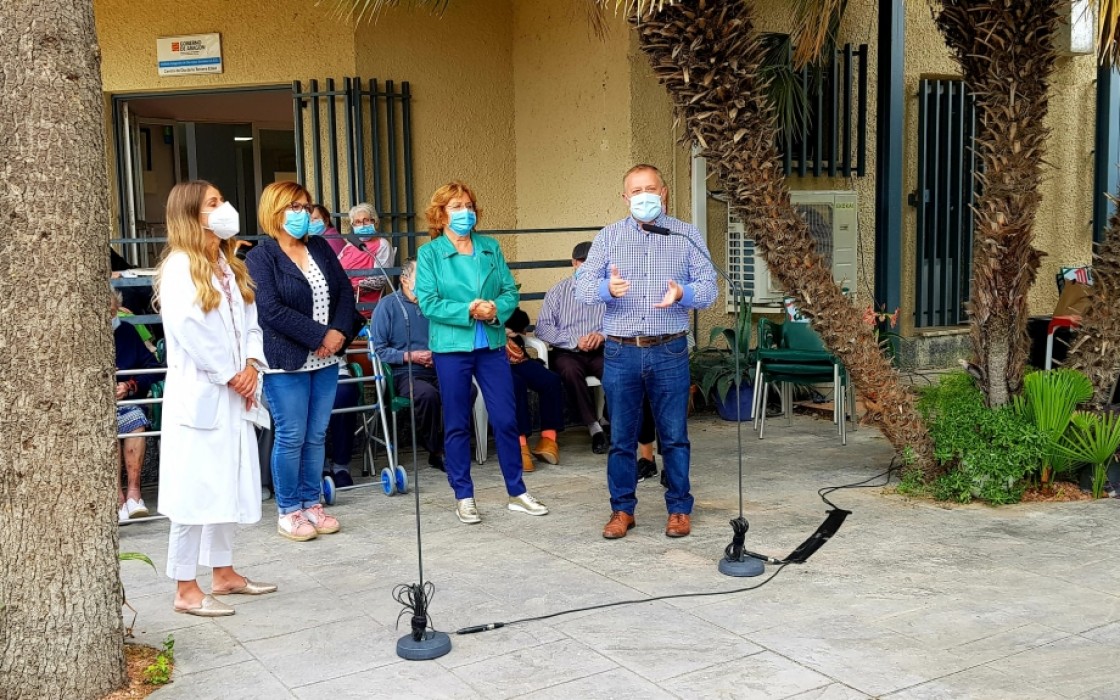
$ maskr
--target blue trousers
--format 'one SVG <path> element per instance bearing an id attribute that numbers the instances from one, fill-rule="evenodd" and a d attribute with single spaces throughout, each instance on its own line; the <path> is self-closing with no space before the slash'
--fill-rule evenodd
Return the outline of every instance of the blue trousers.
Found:
<path id="1" fill-rule="evenodd" d="M 472 405 L 472 378 L 477 381 L 481 389 L 494 433 L 499 463 L 509 496 L 518 496 L 526 492 L 522 477 L 521 455 L 511 371 L 504 347 L 495 350 L 483 349 L 468 352 L 432 353 L 443 402 L 445 467 L 448 480 L 457 499 L 474 498 L 474 488 L 470 473 L 471 450 L 470 445 Z"/>
<path id="2" fill-rule="evenodd" d="M 319 504 L 321 490 L 321 480 L 325 458 L 325 439 L 335 395 L 339 373 L 336 366 L 332 365 L 315 370 L 265 374 L 263 388 L 274 423 L 275 440 L 271 460 L 273 488 L 279 513 L 284 515 Z"/>
<path id="3" fill-rule="evenodd" d="M 348 466 L 352 458 L 358 414 L 353 412 L 332 415 L 329 422 L 330 449 L 329 456 L 332 465 Z M 351 408 L 359 405 L 361 400 L 360 391 L 361 384 L 339 384 L 337 388 L 333 408 Z"/>
<path id="4" fill-rule="evenodd" d="M 648 398 L 653 413 L 664 470 L 668 484 L 665 497 L 668 513 L 690 514 L 693 506 L 689 480 L 690 445 L 687 433 L 687 411 L 690 381 L 687 340 L 682 337 L 662 345 L 640 348 L 609 340 L 605 342 L 603 384 L 611 416 L 612 440 L 607 466 L 608 485 L 612 510 L 633 514 L 637 501 L 636 451 L 643 410 L 643 398 Z"/>
<path id="5" fill-rule="evenodd" d="M 513 386 L 515 395 L 519 435 L 527 436 L 532 433 L 532 429 L 527 392 L 530 388 L 538 395 L 541 418 L 541 430 L 563 431 L 565 423 L 565 406 L 563 381 L 560 376 L 540 363 L 530 359 L 520 363 L 511 365 Z"/>

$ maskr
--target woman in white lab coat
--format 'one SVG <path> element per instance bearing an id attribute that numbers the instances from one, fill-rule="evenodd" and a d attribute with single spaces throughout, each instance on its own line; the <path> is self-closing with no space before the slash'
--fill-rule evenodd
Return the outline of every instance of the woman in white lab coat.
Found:
<path id="1" fill-rule="evenodd" d="M 234 608 L 202 592 L 195 578 L 198 563 L 213 568 L 213 595 L 271 593 L 277 586 L 253 582 L 235 572 L 232 565 L 232 541 L 237 524 L 256 523 L 261 517 L 259 463 L 253 424 L 267 423 L 267 413 L 259 406 L 260 390 L 259 373 L 265 363 L 252 283 L 244 263 L 236 258 L 234 237 L 239 229 L 239 215 L 210 183 L 194 181 L 175 185 L 169 196 L 167 208 L 168 243 L 157 281 L 157 294 L 166 336 L 167 366 L 160 458 L 159 510 L 171 519 L 167 575 L 178 582 L 174 608 L 178 612 L 207 617 L 233 615 Z"/>

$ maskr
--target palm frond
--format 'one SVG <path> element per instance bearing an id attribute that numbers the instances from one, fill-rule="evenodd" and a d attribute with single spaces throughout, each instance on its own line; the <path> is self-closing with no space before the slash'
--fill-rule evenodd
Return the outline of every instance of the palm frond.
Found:
<path id="1" fill-rule="evenodd" d="M 1097 45 L 1099 62 L 1103 65 L 1113 67 L 1120 65 L 1120 0 L 1097 0 Z"/>
<path id="2" fill-rule="evenodd" d="M 404 4 L 414 9 L 428 9 L 431 14 L 442 16 L 452 0 L 405 0 L 402 4 L 402 0 L 334 0 L 336 15 L 349 21 L 359 22 L 363 20 L 374 20 L 385 8 L 395 8 Z M 317 0 L 316 4 L 322 4 L 328 0 Z"/>
<path id="3" fill-rule="evenodd" d="M 848 0 L 795 0 L 793 30 L 791 34 L 794 46 L 793 65 L 797 69 L 816 63 L 832 49 L 836 46 L 841 21 L 845 12 Z"/>

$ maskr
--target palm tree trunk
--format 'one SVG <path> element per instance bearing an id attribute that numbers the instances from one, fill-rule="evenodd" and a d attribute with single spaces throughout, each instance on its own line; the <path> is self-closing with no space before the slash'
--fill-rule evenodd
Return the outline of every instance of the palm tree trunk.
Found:
<path id="1" fill-rule="evenodd" d="M 929 434 L 915 407 L 914 396 L 902 383 L 898 373 L 881 353 L 870 328 L 836 285 L 830 271 L 818 254 L 806 223 L 792 206 L 777 147 L 777 126 L 758 71 L 764 53 L 759 34 L 754 30 L 750 3 L 713 0 L 685 0 L 633 19 L 640 45 L 670 96 L 686 131 L 686 139 L 699 145 L 704 156 L 728 190 L 731 209 L 746 222 L 772 273 L 799 301 L 828 348 L 842 360 L 859 390 L 875 392 L 881 405 L 880 428 L 899 452 L 910 451 L 916 467 L 931 477 L 937 469 Z"/>
<path id="2" fill-rule="evenodd" d="M 975 172 L 979 191 L 974 208 L 975 223 L 970 324 L 973 349 L 972 372 L 977 378 L 990 406 L 1004 405 L 1020 391 L 1029 348 L 1027 294 L 1034 283 L 1042 254 L 1032 246 L 1033 226 L 1041 197 L 1039 191 L 1047 128 L 1049 82 L 1057 56 L 1053 40 L 1059 17 L 1055 0 L 943 0 L 935 21 L 961 70 L 976 103 L 978 128 L 975 145 L 982 166 Z"/>
<path id="3" fill-rule="evenodd" d="M 0 402 L 4 412 L 0 428 L 0 698 L 100 698 L 123 684 L 125 677 L 116 513 L 117 463 L 112 334 L 109 326 L 108 194 L 99 54 L 91 0 L 3 0 L 0 4 L 0 74 L 5 109 L 0 110 L 0 261 L 0 314 L 6 320 L 0 335 Z"/>
<path id="4" fill-rule="evenodd" d="M 1091 404 L 1094 409 L 1103 410 L 1111 403 L 1113 386 L 1117 378 L 1117 368 L 1120 364 L 1120 209 L 1110 218 L 1104 240 L 1096 250 L 1093 260 L 1094 285 L 1089 288 L 1089 305 L 1081 320 L 1081 328 L 1067 358 L 1066 366 L 1080 371 L 1087 375 L 1093 383 L 1094 393 Z"/>

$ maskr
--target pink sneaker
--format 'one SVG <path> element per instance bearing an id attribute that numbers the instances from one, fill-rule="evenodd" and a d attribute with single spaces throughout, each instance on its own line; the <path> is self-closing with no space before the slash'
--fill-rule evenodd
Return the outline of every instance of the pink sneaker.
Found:
<path id="1" fill-rule="evenodd" d="M 296 511 L 289 514 L 280 516 L 278 522 L 278 531 L 282 536 L 295 541 L 307 541 L 316 538 L 318 534 L 314 525 L 305 516 L 306 511 Z"/>
<path id="2" fill-rule="evenodd" d="M 330 534 L 337 533 L 340 529 L 340 525 L 337 519 L 325 513 L 322 505 L 317 504 L 303 511 L 304 516 L 314 528 L 317 534 Z"/>

